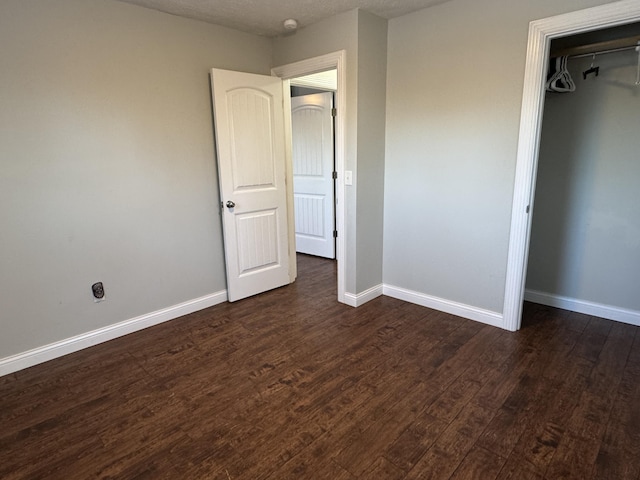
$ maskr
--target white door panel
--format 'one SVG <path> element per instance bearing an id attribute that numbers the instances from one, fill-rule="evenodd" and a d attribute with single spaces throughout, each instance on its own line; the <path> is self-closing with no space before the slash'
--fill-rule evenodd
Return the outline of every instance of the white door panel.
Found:
<path id="1" fill-rule="evenodd" d="M 303 253 L 335 259 L 334 220 L 335 210 L 334 197 L 333 122 L 331 112 L 333 104 L 332 92 L 318 94 L 306 95 L 292 98 L 292 131 L 296 251 Z"/>
<path id="2" fill-rule="evenodd" d="M 233 301 L 287 284 L 289 280 L 285 171 L 285 134 L 282 82 L 280 78 L 214 69 L 211 72 L 215 129 L 224 234 L 228 298 Z"/>

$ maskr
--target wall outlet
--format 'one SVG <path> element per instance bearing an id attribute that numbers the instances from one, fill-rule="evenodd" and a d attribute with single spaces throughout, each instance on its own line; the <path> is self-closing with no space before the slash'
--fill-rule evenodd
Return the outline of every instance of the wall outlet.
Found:
<path id="1" fill-rule="evenodd" d="M 104 300 L 105 300 L 105 294 L 104 287 L 102 282 L 95 282 L 91 287 L 94 299 L 94 302 L 98 303 Z"/>

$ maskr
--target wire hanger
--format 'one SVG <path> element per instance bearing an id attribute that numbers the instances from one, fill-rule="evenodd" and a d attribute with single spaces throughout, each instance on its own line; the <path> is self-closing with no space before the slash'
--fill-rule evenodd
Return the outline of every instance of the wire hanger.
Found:
<path id="1" fill-rule="evenodd" d="M 593 56 L 590 68 L 584 71 L 583 72 L 583 79 L 586 80 L 588 75 L 592 74 L 590 73 L 595 73 L 596 78 L 599 74 L 599 67 L 594 67 L 595 57 L 596 57 L 596 53 L 594 53 Z"/>
<path id="2" fill-rule="evenodd" d="M 635 85 L 640 86 L 640 41 L 638 41 L 637 45 L 638 45 L 635 49 L 638 54 L 638 62 L 636 80 Z"/>

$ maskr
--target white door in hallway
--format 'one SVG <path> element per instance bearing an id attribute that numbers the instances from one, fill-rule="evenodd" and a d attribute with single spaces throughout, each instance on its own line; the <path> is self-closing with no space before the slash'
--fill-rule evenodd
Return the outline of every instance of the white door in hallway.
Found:
<path id="1" fill-rule="evenodd" d="M 333 118 L 332 116 L 333 96 L 331 92 L 294 97 L 291 99 L 292 115 L 293 171 L 296 251 L 308 254 L 329 258 L 335 258 L 335 240 L 333 235 L 335 222 L 334 181 L 333 177 L 334 167 Z"/>
<path id="2" fill-rule="evenodd" d="M 285 174 L 285 120 L 283 103 L 284 95 L 282 82 L 280 78 L 216 69 L 211 70 L 214 118 L 225 249 L 228 301 L 234 301 L 290 283 L 289 270 L 287 217 Z"/>

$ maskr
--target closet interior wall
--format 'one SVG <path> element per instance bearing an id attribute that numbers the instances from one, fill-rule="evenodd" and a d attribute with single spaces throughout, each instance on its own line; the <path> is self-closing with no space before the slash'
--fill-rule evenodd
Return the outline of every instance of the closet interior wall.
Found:
<path id="1" fill-rule="evenodd" d="M 595 57 L 569 58 L 568 69 L 577 87 L 574 93 L 546 93 L 533 214 L 525 299 L 635 324 L 640 324 L 640 205 L 640 88 L 636 83 L 638 52 L 630 50 Z M 600 68 L 598 77 L 591 75 L 584 79 L 582 73 L 593 63 Z"/>

